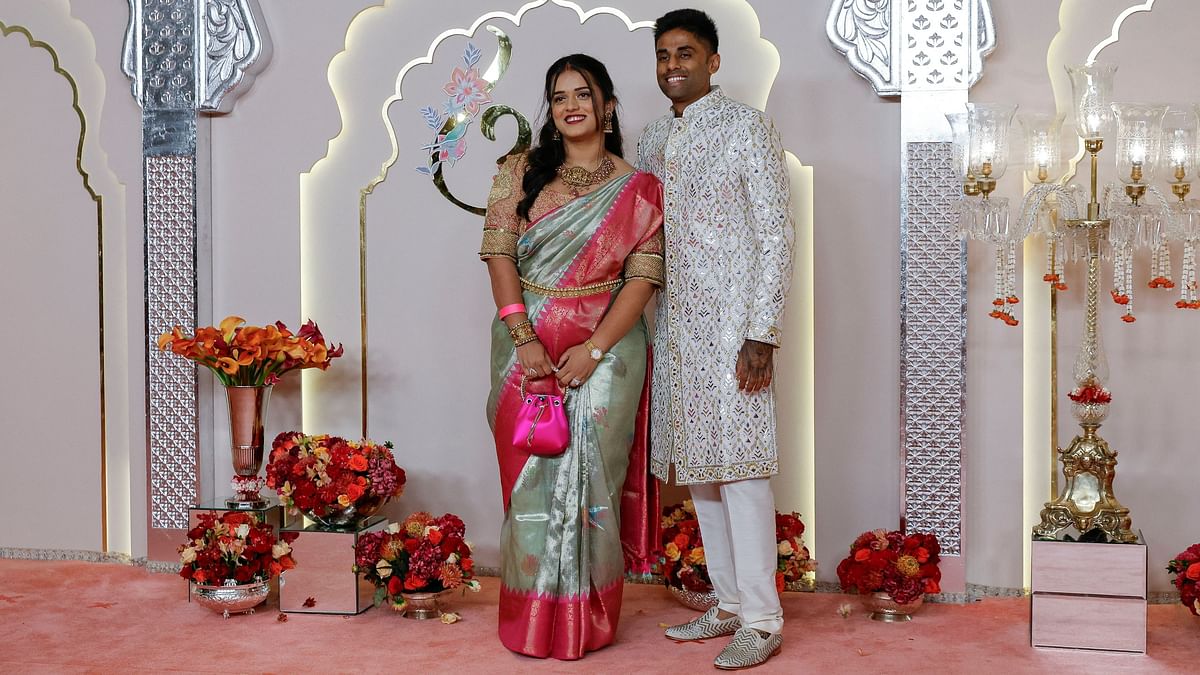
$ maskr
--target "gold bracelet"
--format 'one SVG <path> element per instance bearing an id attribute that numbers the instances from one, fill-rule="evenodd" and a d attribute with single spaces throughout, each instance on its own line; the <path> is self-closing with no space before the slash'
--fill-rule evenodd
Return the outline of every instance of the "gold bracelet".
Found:
<path id="1" fill-rule="evenodd" d="M 516 324 L 509 328 L 509 332 L 515 346 L 520 346 L 539 339 L 538 338 L 531 322 L 527 320 Z"/>

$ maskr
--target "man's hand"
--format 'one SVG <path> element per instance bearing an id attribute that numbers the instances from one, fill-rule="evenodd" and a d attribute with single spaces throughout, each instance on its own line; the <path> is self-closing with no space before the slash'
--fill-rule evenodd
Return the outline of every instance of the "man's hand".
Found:
<path id="1" fill-rule="evenodd" d="M 747 339 L 740 349 L 736 365 L 736 373 L 739 389 L 747 393 L 756 393 L 768 387 L 773 377 L 773 356 L 775 348 L 771 345 Z"/>

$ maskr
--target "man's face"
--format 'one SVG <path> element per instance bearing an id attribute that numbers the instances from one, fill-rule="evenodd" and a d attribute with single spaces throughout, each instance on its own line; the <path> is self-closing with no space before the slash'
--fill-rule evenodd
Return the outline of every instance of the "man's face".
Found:
<path id="1" fill-rule="evenodd" d="M 677 111 L 681 112 L 682 108 L 707 94 L 711 86 L 711 77 L 720 67 L 720 56 L 711 52 L 706 43 L 688 31 L 677 28 L 662 34 L 656 42 L 657 78 L 661 90 L 675 105 Z"/>

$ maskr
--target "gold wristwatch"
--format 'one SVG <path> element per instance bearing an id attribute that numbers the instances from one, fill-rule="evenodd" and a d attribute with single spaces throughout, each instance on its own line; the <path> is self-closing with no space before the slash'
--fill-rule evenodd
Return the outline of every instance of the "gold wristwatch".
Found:
<path id="1" fill-rule="evenodd" d="M 602 350 L 589 339 L 585 341 L 584 345 L 589 351 L 589 357 L 598 362 L 603 359 L 605 352 Z"/>

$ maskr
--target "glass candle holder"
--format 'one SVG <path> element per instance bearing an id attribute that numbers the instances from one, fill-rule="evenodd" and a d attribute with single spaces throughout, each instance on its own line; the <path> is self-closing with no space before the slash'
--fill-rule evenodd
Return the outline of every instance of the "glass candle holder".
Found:
<path id="1" fill-rule="evenodd" d="M 968 168 L 970 173 L 975 176 L 981 192 L 986 198 L 995 187 L 996 181 L 1003 176 L 1007 166 L 1009 147 L 1009 133 L 1011 122 L 1017 106 L 1012 104 L 968 104 L 969 147 Z"/>
<path id="2" fill-rule="evenodd" d="M 1162 149 L 1162 163 L 1166 172 L 1166 178 L 1174 195 L 1181 201 L 1185 200 L 1190 190 L 1190 185 L 1196 172 L 1197 152 L 1196 142 L 1198 121 L 1196 106 L 1187 109 L 1175 107 L 1168 108 L 1163 120 Z"/>
<path id="3" fill-rule="evenodd" d="M 1153 178 L 1161 142 L 1163 120 L 1167 109 L 1167 105 L 1136 103 L 1115 103 L 1111 106 L 1115 114 L 1118 126 L 1115 159 L 1118 178 L 1126 185 L 1126 193 L 1135 204 L 1145 192 L 1147 186 Z"/>
<path id="4" fill-rule="evenodd" d="M 1024 113 L 1017 118 L 1023 132 L 1025 152 L 1024 162 L 1025 168 L 1025 176 L 1029 182 L 1037 184 L 1057 181 L 1065 172 L 1065 163 L 1062 159 L 1060 144 L 1064 115 L 1048 113 Z"/>
<path id="5" fill-rule="evenodd" d="M 1075 66 L 1066 66 L 1071 82 L 1077 132 L 1086 141 L 1101 141 L 1110 132 L 1113 119 L 1113 112 L 1110 106 L 1114 77 L 1118 66 L 1114 65 L 1093 63 L 1089 65 Z"/>

